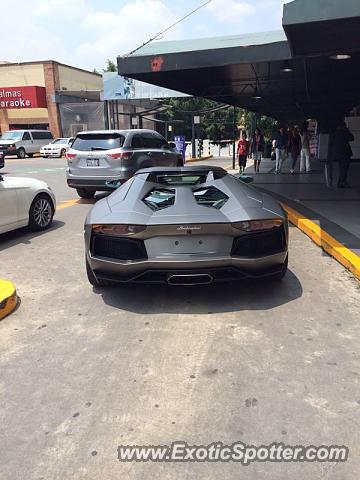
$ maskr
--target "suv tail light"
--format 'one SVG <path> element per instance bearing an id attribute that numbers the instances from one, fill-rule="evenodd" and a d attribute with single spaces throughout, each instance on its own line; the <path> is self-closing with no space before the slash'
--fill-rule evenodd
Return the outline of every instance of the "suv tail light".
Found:
<path id="1" fill-rule="evenodd" d="M 109 153 L 108 152 L 107 156 L 112 158 L 115 159 L 123 159 L 127 160 L 128 159 L 133 155 L 133 152 L 131 151 L 126 151 L 128 152 Z"/>
<path id="2" fill-rule="evenodd" d="M 76 154 L 68 153 L 66 153 L 66 158 L 68 159 L 72 159 L 76 157 Z"/>

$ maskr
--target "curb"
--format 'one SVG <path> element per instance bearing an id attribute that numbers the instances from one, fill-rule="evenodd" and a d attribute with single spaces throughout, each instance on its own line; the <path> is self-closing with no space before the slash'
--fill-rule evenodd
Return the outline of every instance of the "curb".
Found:
<path id="1" fill-rule="evenodd" d="M 18 304 L 18 299 L 15 286 L 12 282 L 0 279 L 0 320 L 4 318 L 15 310 Z"/>
<path id="2" fill-rule="evenodd" d="M 350 250 L 337 240 L 325 231 L 318 225 L 297 211 L 290 207 L 285 203 L 281 203 L 283 208 L 287 212 L 289 220 L 292 224 L 308 236 L 310 239 L 327 253 L 334 258 L 355 276 L 360 281 L 360 257 Z M 232 169 L 227 168 L 228 171 Z"/>
<path id="3" fill-rule="evenodd" d="M 210 156 L 200 157 L 189 157 L 185 159 L 185 164 L 188 163 L 196 162 L 206 160 L 213 158 L 213 155 L 208 155 Z"/>
<path id="4" fill-rule="evenodd" d="M 360 257 L 346 247 L 326 232 L 318 225 L 285 204 L 282 205 L 288 215 L 289 221 L 309 237 L 313 241 L 352 273 L 353 273 L 358 280 L 360 280 Z"/>

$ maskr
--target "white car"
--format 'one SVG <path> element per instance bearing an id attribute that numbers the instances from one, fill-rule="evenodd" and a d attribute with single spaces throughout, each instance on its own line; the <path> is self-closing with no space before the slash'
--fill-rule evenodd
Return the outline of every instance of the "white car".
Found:
<path id="1" fill-rule="evenodd" d="M 16 229 L 28 226 L 30 230 L 35 231 L 45 230 L 51 225 L 55 211 L 56 205 L 55 197 L 51 189 L 46 183 L 36 179 L 28 178 L 4 176 L 0 176 L 0 233 L 4 233 Z"/>
<path id="2" fill-rule="evenodd" d="M 59 157 L 59 158 L 63 157 L 70 148 L 75 138 L 56 138 L 54 141 L 47 145 L 43 146 L 40 150 L 40 155 L 43 157 Z"/>

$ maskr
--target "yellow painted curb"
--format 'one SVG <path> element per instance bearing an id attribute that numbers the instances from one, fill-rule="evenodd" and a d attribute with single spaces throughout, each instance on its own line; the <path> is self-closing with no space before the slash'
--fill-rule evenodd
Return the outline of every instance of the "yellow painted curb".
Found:
<path id="1" fill-rule="evenodd" d="M 281 204 L 288 214 L 289 220 L 292 223 L 309 237 L 319 246 L 330 255 L 349 270 L 360 280 L 360 257 L 339 242 L 333 237 L 320 228 L 321 227 L 312 221 L 306 218 L 302 215 L 285 204 Z"/>
<path id="2" fill-rule="evenodd" d="M 192 157 L 186 158 L 185 163 L 185 164 L 188 163 L 200 161 L 207 160 L 213 158 L 213 155 L 208 155 L 210 156 L 200 157 Z"/>
<path id="3" fill-rule="evenodd" d="M 0 320 L 4 318 L 12 312 L 14 311 L 18 303 L 18 299 L 15 286 L 12 282 L 4 280 L 0 280 Z"/>

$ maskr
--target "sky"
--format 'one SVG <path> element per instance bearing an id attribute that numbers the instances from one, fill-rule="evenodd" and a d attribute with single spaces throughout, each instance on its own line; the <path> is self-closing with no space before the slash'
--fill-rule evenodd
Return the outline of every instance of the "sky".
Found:
<path id="1" fill-rule="evenodd" d="M 0 60 L 15 62 L 42 60 L 54 60 L 89 70 L 104 68 L 107 58 L 115 60 L 118 55 L 125 54 L 139 46 L 157 33 L 163 30 L 195 8 L 206 0 L 13 0 L 15 9 L 12 13 L 11 20 L 3 22 L 1 28 Z M 165 34 L 162 40 L 175 40 L 226 35 L 231 35 L 280 29 L 281 25 L 283 0 L 212 0 L 211 3 Z M 0 0 L 0 8 L 3 13 L 9 10 L 9 0 Z"/>

